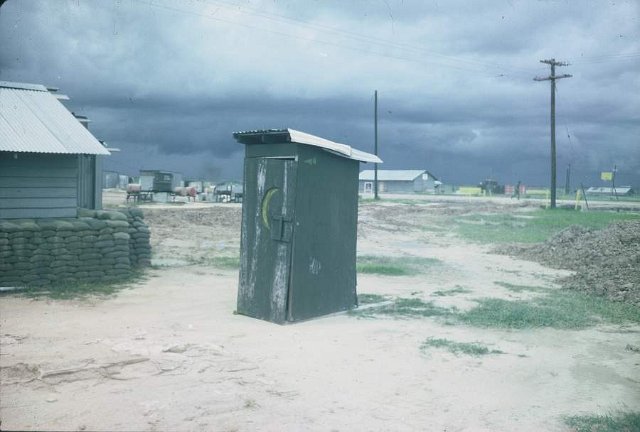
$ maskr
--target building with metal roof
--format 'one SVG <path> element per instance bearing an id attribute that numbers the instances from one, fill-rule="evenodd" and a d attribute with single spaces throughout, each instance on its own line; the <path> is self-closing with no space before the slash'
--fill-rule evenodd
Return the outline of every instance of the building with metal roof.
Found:
<path id="1" fill-rule="evenodd" d="M 593 195 L 608 195 L 613 196 L 617 195 L 618 196 L 633 195 L 634 192 L 631 186 L 621 186 L 616 188 L 608 187 L 590 187 L 586 190 L 586 194 Z"/>
<path id="2" fill-rule="evenodd" d="M 101 207 L 101 192 L 102 174 L 100 157 L 111 153 L 86 129 L 87 117 L 76 118 L 60 101 L 69 98 L 55 93 L 58 89 L 49 89 L 41 85 L 0 81 L 0 218 L 25 218 L 76 217 L 78 207 L 95 209 Z"/>
<path id="3" fill-rule="evenodd" d="M 435 192 L 440 183 L 437 178 L 427 170 L 378 170 L 377 178 L 378 180 L 378 189 L 380 193 L 424 193 Z M 375 179 L 375 170 L 365 170 L 359 173 L 359 187 L 360 193 L 372 193 L 373 189 L 373 183 Z"/>

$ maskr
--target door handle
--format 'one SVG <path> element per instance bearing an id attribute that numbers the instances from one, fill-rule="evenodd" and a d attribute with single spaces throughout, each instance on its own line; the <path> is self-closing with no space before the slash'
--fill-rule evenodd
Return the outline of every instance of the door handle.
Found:
<path id="1" fill-rule="evenodd" d="M 271 225 L 271 239 L 275 241 L 290 242 L 292 237 L 293 226 L 292 222 L 292 218 L 283 216 L 273 216 L 272 219 L 273 223 Z"/>

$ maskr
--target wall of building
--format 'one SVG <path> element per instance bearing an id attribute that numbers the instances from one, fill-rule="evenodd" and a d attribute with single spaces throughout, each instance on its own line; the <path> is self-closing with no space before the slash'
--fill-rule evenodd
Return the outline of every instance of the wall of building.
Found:
<path id="1" fill-rule="evenodd" d="M 419 189 L 415 190 L 418 192 L 425 193 L 434 193 L 435 191 L 435 179 L 429 175 L 427 179 L 425 179 L 421 176 L 420 178 Z"/>
<path id="2" fill-rule="evenodd" d="M 102 209 L 102 160 L 101 156 L 91 155 L 76 155 L 78 163 L 78 207 L 90 209 Z"/>
<path id="3" fill-rule="evenodd" d="M 382 181 L 378 180 L 378 189 L 380 193 L 414 193 L 415 191 L 414 181 Z M 364 184 L 368 182 L 374 183 L 371 181 L 367 181 L 359 180 L 359 192 L 362 193 L 364 192 Z"/>
<path id="4" fill-rule="evenodd" d="M 77 155 L 59 155 L 28 153 L 3 152 L 0 155 L 0 219 L 17 218 L 27 218 L 76 217 L 78 204 L 77 192 L 78 170 Z"/>
<path id="5" fill-rule="evenodd" d="M 403 181 L 399 180 L 387 181 L 378 181 L 379 192 L 384 193 L 400 193 L 404 194 L 409 193 L 435 193 L 435 181 L 431 176 L 427 179 L 423 179 L 421 175 L 412 181 Z M 373 183 L 373 181 L 369 181 L 359 180 L 359 192 L 360 194 L 364 193 L 365 183 Z"/>
<path id="6" fill-rule="evenodd" d="M 143 213 L 137 209 L 127 209 L 118 211 L 97 211 L 83 210 L 78 218 L 0 220 L 0 286 L 45 286 L 60 283 L 99 282 L 111 282 L 130 278 L 134 269 L 150 265 L 150 255 L 149 230 L 143 220 Z"/>

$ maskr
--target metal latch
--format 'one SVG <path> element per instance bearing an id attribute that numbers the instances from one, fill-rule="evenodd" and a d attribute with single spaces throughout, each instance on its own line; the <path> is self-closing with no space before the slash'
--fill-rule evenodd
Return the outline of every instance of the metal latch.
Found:
<path id="1" fill-rule="evenodd" d="M 270 233 L 271 233 L 271 239 L 276 241 L 289 242 L 291 241 L 293 229 L 292 218 L 284 216 L 273 216 L 272 221 Z"/>

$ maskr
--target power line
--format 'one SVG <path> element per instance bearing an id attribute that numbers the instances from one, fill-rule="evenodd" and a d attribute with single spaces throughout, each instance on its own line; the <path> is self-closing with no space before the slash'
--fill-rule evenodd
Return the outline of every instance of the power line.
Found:
<path id="1" fill-rule="evenodd" d="M 270 33 L 284 37 L 323 44 L 364 53 L 370 55 L 395 59 L 405 61 L 431 64 L 435 63 L 443 67 L 469 72 L 473 72 L 490 73 L 485 69 L 480 69 L 467 66 L 454 65 L 446 62 L 470 63 L 471 64 L 476 63 L 485 67 L 490 67 L 506 69 L 504 66 L 494 65 L 492 64 L 457 58 L 436 53 L 432 53 L 421 48 L 413 47 L 410 49 L 419 50 L 424 53 L 440 56 L 442 60 L 435 60 L 431 59 L 427 61 L 416 57 L 406 57 L 397 55 L 368 51 L 358 47 L 347 45 L 311 37 L 306 37 L 276 30 L 259 27 L 214 16 L 213 14 L 205 14 L 191 10 L 187 10 L 179 8 L 144 0 L 134 0 L 137 2 L 152 7 L 166 10 L 200 17 L 246 28 Z M 364 39 L 359 42 L 368 42 L 380 45 L 384 40 L 370 37 L 368 41 L 366 36 L 358 36 Z M 514 74 L 503 74 L 496 75 L 497 77 L 520 78 L 525 79 L 521 76 L 519 77 Z M 391 42 L 384 42 L 389 46 L 403 49 L 402 44 L 398 44 Z M 523 69 L 521 70 L 529 72 L 529 70 Z"/>
<path id="2" fill-rule="evenodd" d="M 629 53 L 625 53 L 611 54 L 595 56 L 586 56 L 588 57 L 580 56 L 580 63 L 588 63 L 591 61 L 608 60 L 614 60 L 618 59 L 623 60 L 628 59 L 632 59 L 640 57 L 640 52 L 633 52 Z M 577 62 L 573 62 L 574 65 Z"/>
<path id="3" fill-rule="evenodd" d="M 439 57 L 447 60 L 481 66 L 494 68 L 502 70 L 506 69 L 517 70 L 521 72 L 530 73 L 530 69 L 521 68 L 513 66 L 507 66 L 499 64 L 447 55 L 434 51 L 428 50 L 423 47 L 413 45 L 401 42 L 393 42 L 377 37 L 369 36 L 346 30 L 317 23 L 313 23 L 299 19 L 277 14 L 266 13 L 258 9 L 221 0 L 207 0 L 210 2 L 237 7 L 240 12 L 245 14 L 257 16 L 281 22 L 283 21 L 295 23 L 302 26 L 336 33 L 365 42 L 381 44 L 391 47 L 415 51 Z M 253 12 L 241 11 L 247 9 Z"/>

